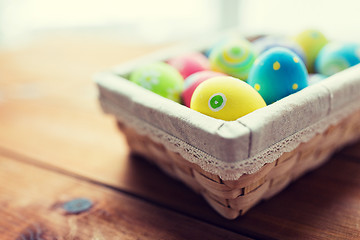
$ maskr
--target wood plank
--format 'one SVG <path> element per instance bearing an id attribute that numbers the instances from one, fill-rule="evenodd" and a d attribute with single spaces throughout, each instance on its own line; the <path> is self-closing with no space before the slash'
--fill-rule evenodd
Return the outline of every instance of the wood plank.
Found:
<path id="1" fill-rule="evenodd" d="M 129 172 L 136 184 L 128 184 L 138 188 L 134 192 L 141 196 L 164 206 L 227 229 L 259 239 L 357 239 L 360 235 L 360 212 L 358 205 L 360 198 L 360 194 L 358 190 L 360 186 L 360 163 L 348 161 L 339 154 L 334 159 L 321 168 L 307 175 L 291 185 L 279 195 L 270 200 L 261 203 L 243 216 L 233 221 L 225 220 L 219 216 L 197 195 L 182 185 L 164 175 L 156 168 L 141 159 L 133 159 Z M 151 190 L 136 192 L 146 188 Z M 156 199 L 155 194 L 160 194 Z M 137 177 L 131 175 L 137 173 Z"/>
<path id="2" fill-rule="evenodd" d="M 0 157 L 0 216 L 0 233 L 1 239 L 123 239 L 250 239 L 240 235 L 152 205 L 140 199 L 134 198 L 107 188 L 45 170 L 6 158 Z M 65 209 L 63 204 L 81 197 L 93 202 L 91 207 L 80 213 L 73 214 Z"/>
<path id="3" fill-rule="evenodd" d="M 17 159 L 30 164 L 52 171 L 61 172 L 66 175 L 73 176 L 79 179 L 85 179 L 96 183 L 100 185 L 104 185 L 148 200 L 149 202 L 158 203 L 167 208 L 186 213 L 194 216 L 193 212 L 196 206 L 202 206 L 197 210 L 202 214 L 194 214 L 208 217 L 218 217 L 217 213 L 215 213 L 200 195 L 196 194 L 191 190 L 181 183 L 167 176 L 155 166 L 139 156 L 130 156 L 132 158 L 118 159 L 118 162 L 110 166 L 117 170 L 117 178 L 112 180 L 115 184 L 109 184 L 105 178 L 107 171 L 101 172 L 100 170 L 98 176 L 93 178 L 86 174 L 76 174 L 80 169 L 72 169 L 66 166 L 62 168 L 39 161 L 17 153 L 5 150 L 0 147 L 0 156 L 6 156 L 10 158 Z M 102 177 L 106 180 L 104 181 L 99 177 Z"/>
<path id="4" fill-rule="evenodd" d="M 128 154 L 127 148 L 122 135 L 117 130 L 111 117 L 107 117 L 102 114 L 96 97 L 97 91 L 91 77 L 94 73 L 159 48 L 159 46 L 148 46 L 136 44 L 125 44 L 116 39 L 102 38 L 93 36 L 57 36 L 39 40 L 24 48 L 0 52 L 0 146 L 15 150 L 48 163 L 74 170 L 78 173 L 88 176 L 99 176 L 98 180 L 112 179 L 111 183 L 116 183 L 119 176 L 118 168 L 113 168 L 108 166 L 117 166 Z"/>

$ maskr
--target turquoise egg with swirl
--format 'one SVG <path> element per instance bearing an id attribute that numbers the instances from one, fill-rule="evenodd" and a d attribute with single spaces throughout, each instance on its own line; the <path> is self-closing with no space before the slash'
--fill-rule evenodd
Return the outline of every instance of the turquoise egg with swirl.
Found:
<path id="1" fill-rule="evenodd" d="M 253 64 L 256 58 L 256 52 L 251 43 L 246 40 L 234 40 L 220 46 L 214 49 L 211 53 L 209 57 L 211 69 L 215 71 L 222 72 L 234 77 L 238 78 L 242 80 L 246 80 Z"/>
<path id="2" fill-rule="evenodd" d="M 360 63 L 360 45 L 355 43 L 329 43 L 323 47 L 319 53 L 316 59 L 315 64 L 315 68 L 317 72 L 326 76 L 330 76 L 336 73 L 346 69 L 359 63 Z"/>

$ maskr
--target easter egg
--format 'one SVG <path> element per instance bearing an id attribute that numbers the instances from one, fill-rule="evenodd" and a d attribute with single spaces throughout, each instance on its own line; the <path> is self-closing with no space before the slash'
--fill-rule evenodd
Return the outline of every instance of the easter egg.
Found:
<path id="1" fill-rule="evenodd" d="M 326 78 L 327 76 L 320 74 L 316 73 L 314 74 L 309 74 L 308 78 L 308 82 L 309 86 L 312 85 L 313 85 L 320 82 Z"/>
<path id="2" fill-rule="evenodd" d="M 256 53 L 250 42 L 244 39 L 242 40 L 236 40 L 230 41 L 214 49 L 211 53 L 209 57 L 210 62 L 210 66 L 212 70 L 225 73 L 232 76 L 245 80 L 247 79 L 250 69 L 254 62 L 256 57 Z"/>
<path id="3" fill-rule="evenodd" d="M 354 43 L 344 44 L 334 43 L 330 43 L 325 45 L 319 53 L 315 63 L 315 68 L 317 72 L 327 76 L 329 76 L 346 69 L 359 63 L 360 63 L 360 45 Z"/>
<path id="4" fill-rule="evenodd" d="M 209 70 L 210 68 L 209 60 L 202 54 L 197 52 L 192 52 L 194 53 L 189 53 L 171 58 L 166 62 L 178 70 L 183 77 L 184 78 L 188 77 L 189 76 L 194 73 L 205 70 Z"/>
<path id="5" fill-rule="evenodd" d="M 305 65 L 302 61 L 296 54 L 289 50 L 284 48 L 276 47 L 265 52 L 258 57 L 249 75 L 248 83 L 257 90 L 264 99 L 267 104 L 270 104 L 302 89 L 308 86 L 307 78 L 308 76 Z"/>
<path id="6" fill-rule="evenodd" d="M 164 97 L 180 103 L 181 101 L 180 95 L 183 89 L 183 85 L 184 81 L 183 78 L 177 70 L 171 66 L 165 63 L 161 62 L 158 62 L 146 65 L 140 67 L 131 73 L 129 80 L 147 89 Z"/>
<path id="7" fill-rule="evenodd" d="M 204 52 L 205 56 L 209 58 L 211 54 L 211 52 L 215 49 L 219 48 L 228 43 L 239 41 L 245 40 L 244 39 L 244 37 L 238 34 L 230 34 L 232 35 L 227 35 L 223 36 L 207 48 Z"/>
<path id="8" fill-rule="evenodd" d="M 258 54 L 260 54 L 274 47 L 283 47 L 288 49 L 292 51 L 300 57 L 303 62 L 305 62 L 306 61 L 304 52 L 300 45 L 296 43 L 296 42 L 289 38 L 281 36 L 267 36 L 259 38 L 254 41 L 253 40 L 253 45 L 256 50 Z"/>
<path id="9" fill-rule="evenodd" d="M 195 89 L 193 96 L 191 100 L 190 108 L 206 115 L 219 119 L 230 121 L 235 120 L 255 110 L 266 106 L 266 104 L 260 95 L 249 85 L 243 81 L 229 76 L 221 76 L 217 77 L 214 77 L 203 82 Z"/>
<path id="10" fill-rule="evenodd" d="M 295 36 L 294 40 L 301 46 L 305 54 L 306 59 L 305 63 L 310 73 L 314 71 L 314 66 L 315 60 L 319 52 L 328 42 L 327 38 L 319 31 L 317 30 L 306 30 Z"/>
<path id="11" fill-rule="evenodd" d="M 202 71 L 193 74 L 186 78 L 184 84 L 184 90 L 182 94 L 182 98 L 184 103 L 187 107 L 190 107 L 190 103 L 193 93 L 199 84 L 205 81 L 210 78 L 218 76 L 225 76 L 225 74 L 217 72 L 211 71 Z"/>

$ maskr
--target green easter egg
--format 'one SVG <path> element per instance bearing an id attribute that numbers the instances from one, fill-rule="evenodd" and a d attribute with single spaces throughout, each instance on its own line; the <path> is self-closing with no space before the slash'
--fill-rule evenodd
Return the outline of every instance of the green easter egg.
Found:
<path id="1" fill-rule="evenodd" d="M 218 72 L 222 72 L 234 77 L 246 80 L 253 64 L 256 58 L 256 53 L 251 43 L 246 40 L 242 39 L 243 40 L 232 40 L 222 45 L 215 48 L 210 54 L 209 58 L 211 69 Z"/>
<path id="2" fill-rule="evenodd" d="M 131 73 L 129 80 L 147 89 L 164 97 L 172 100 L 179 103 L 181 102 L 181 93 L 183 89 L 184 80 L 180 73 L 173 67 L 165 63 L 161 62 L 157 62 L 151 64 L 145 65 L 138 68 Z"/>

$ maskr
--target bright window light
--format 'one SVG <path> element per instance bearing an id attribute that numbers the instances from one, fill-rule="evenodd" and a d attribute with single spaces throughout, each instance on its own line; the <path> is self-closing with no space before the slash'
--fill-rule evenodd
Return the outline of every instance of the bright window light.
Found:
<path id="1" fill-rule="evenodd" d="M 315 28 L 323 32 L 330 39 L 360 41 L 360 33 L 359 29 L 360 23 L 360 1 L 356 0 L 326 1 L 328 0 L 305 0 L 297 1 L 275 0 L 270 1 L 264 0 L 259 0 L 255 1 L 244 1 L 240 10 L 239 19 L 243 31 L 249 33 L 264 33 L 295 34 L 305 29 L 311 28 Z"/>
<path id="2" fill-rule="evenodd" d="M 320 30 L 331 39 L 360 40 L 358 29 L 360 25 L 360 1 L 356 0 L 329 1 L 323 0 L 303 0 L 299 1 L 277 0 L 180 0 L 175 1 L 161 0 L 67 0 L 0 0 L 0 41 L 4 43 L 13 41 L 49 31 L 72 31 L 96 31 L 100 34 L 110 33 L 119 35 L 123 39 L 134 41 L 159 42 L 182 40 L 234 27 L 238 28 L 244 35 L 249 34 L 278 33 L 287 35 L 296 33 L 307 28 L 316 28 Z"/>

